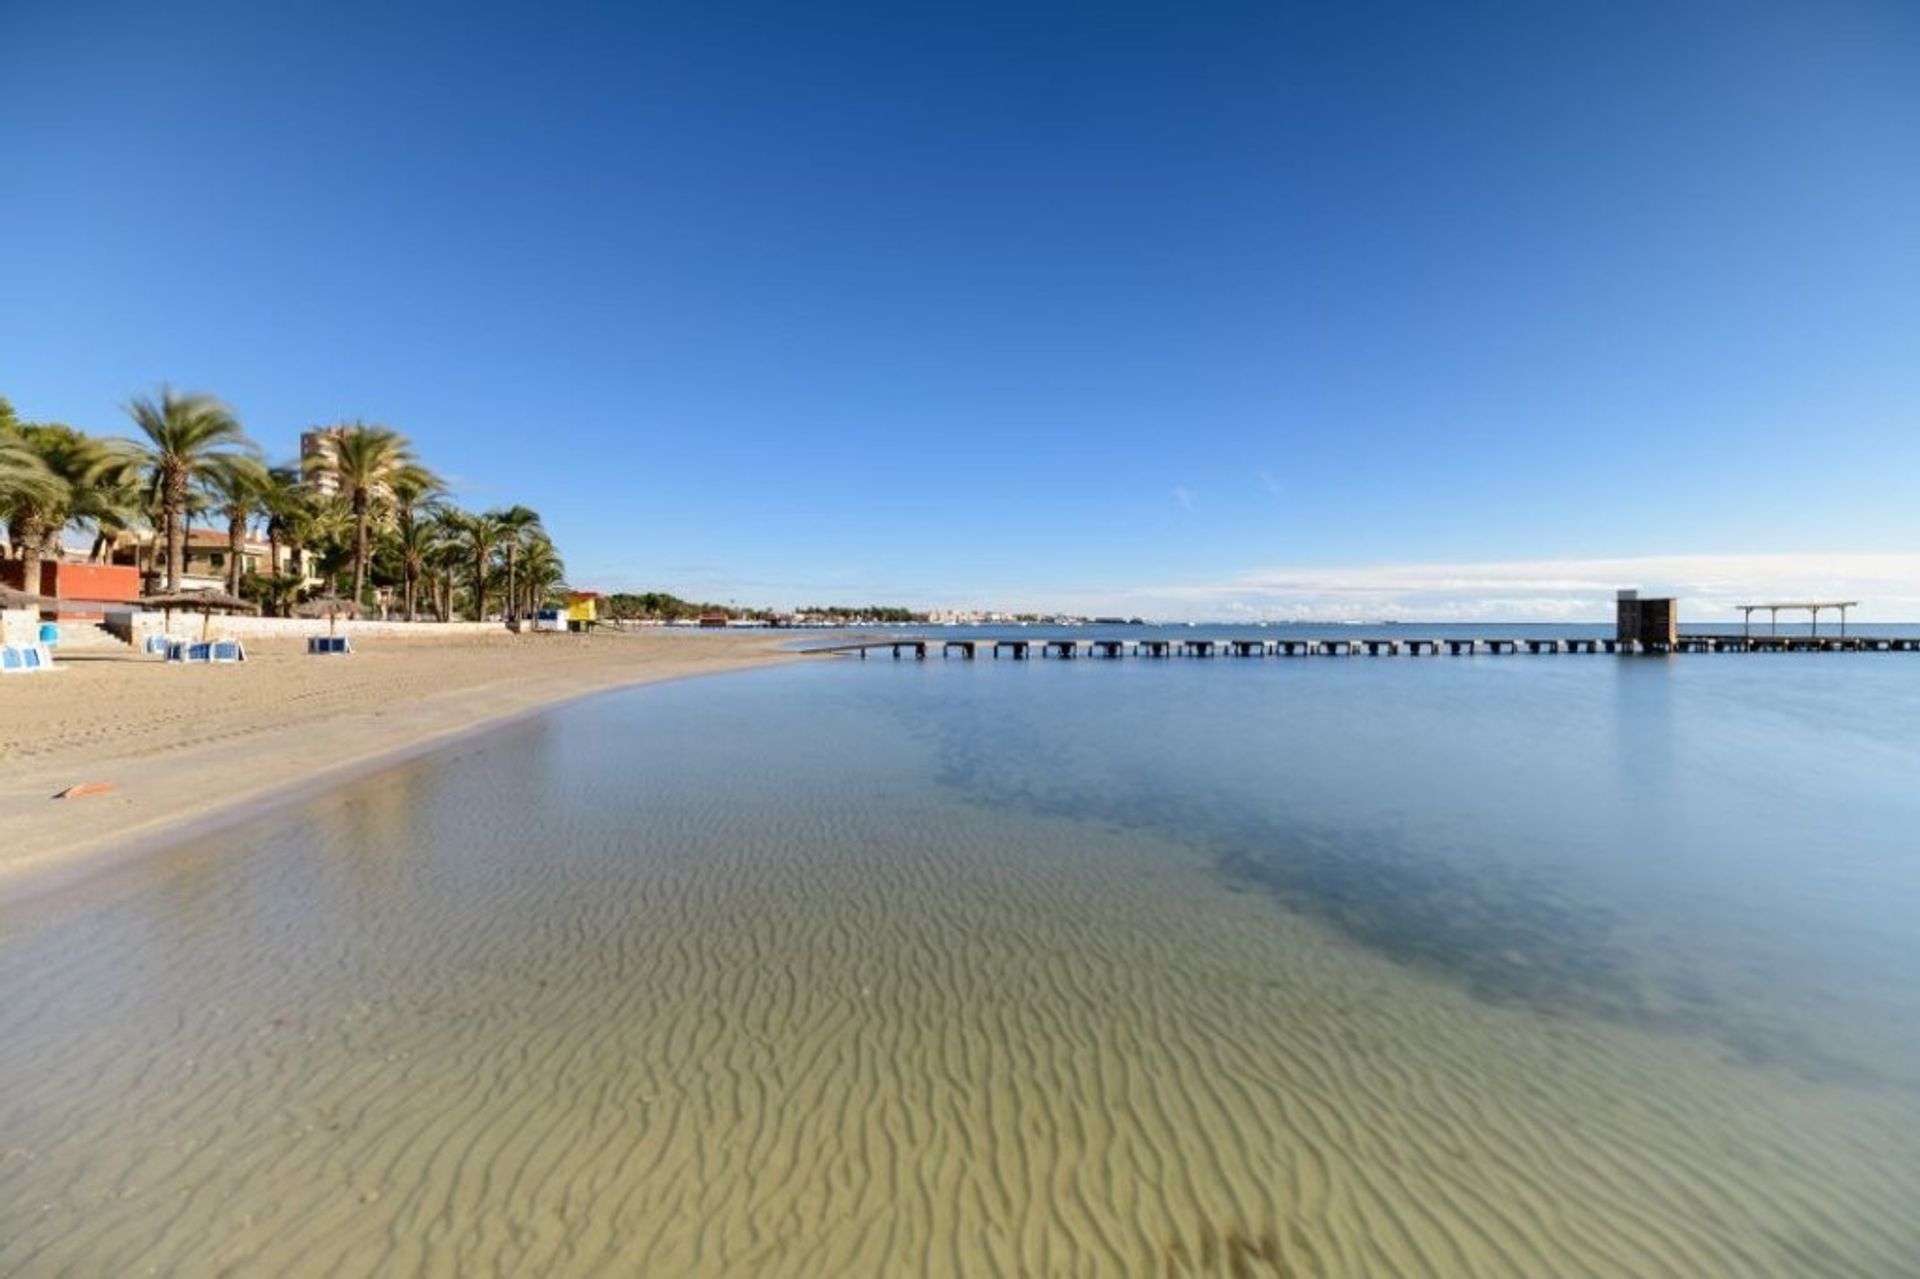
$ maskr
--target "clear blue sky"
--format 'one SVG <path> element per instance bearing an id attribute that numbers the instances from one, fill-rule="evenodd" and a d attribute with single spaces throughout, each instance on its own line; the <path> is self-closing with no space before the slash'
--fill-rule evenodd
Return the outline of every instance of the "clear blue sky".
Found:
<path id="1" fill-rule="evenodd" d="M 118 430 L 123 400 L 162 381 L 221 394 L 278 455 L 304 425 L 359 416 L 405 430 L 475 506 L 522 500 L 545 513 L 578 581 L 786 604 L 821 595 L 939 603 L 1126 603 L 1276 569 L 1720 553 L 1920 551 L 1920 6 L 1910 3 L 1202 4 L 110 4 L 0 0 L 0 388 L 26 416 Z"/>

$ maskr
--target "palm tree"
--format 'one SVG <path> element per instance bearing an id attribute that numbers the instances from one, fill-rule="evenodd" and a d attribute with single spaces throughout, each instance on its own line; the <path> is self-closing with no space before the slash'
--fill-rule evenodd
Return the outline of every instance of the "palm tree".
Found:
<path id="1" fill-rule="evenodd" d="M 57 550 L 62 531 L 74 522 L 89 522 L 106 514 L 114 490 L 106 483 L 118 461 L 113 451 L 74 428 L 57 424 L 23 424 L 13 433 L 19 445 L 34 462 L 21 470 L 32 477 L 30 482 L 16 488 L 4 511 L 9 544 L 22 563 L 23 586 L 30 591 L 39 591 L 40 560 L 50 551 Z"/>
<path id="2" fill-rule="evenodd" d="M 441 517 L 472 568 L 471 601 L 474 621 L 485 619 L 489 563 L 501 539 L 500 527 L 492 515 L 471 513 L 449 508 Z"/>
<path id="3" fill-rule="evenodd" d="M 520 599 L 517 588 L 517 563 L 519 554 L 531 536 L 537 532 L 544 533 L 540 516 L 533 510 L 520 504 L 508 508 L 492 511 L 487 514 L 499 527 L 504 555 L 506 578 L 506 591 L 503 611 L 510 622 L 518 617 L 520 609 Z"/>
<path id="4" fill-rule="evenodd" d="M 235 456 L 253 454 L 253 447 L 231 411 L 212 397 L 196 394 L 179 395 L 163 386 L 158 399 L 135 398 L 126 410 L 146 439 L 133 441 L 132 454 L 158 492 L 167 548 L 166 586 L 177 591 L 184 566 L 187 506 L 192 487 Z"/>
<path id="5" fill-rule="evenodd" d="M 555 592 L 564 585 L 564 564 L 551 540 L 543 534 L 531 538 L 525 548 L 521 566 L 524 594 L 524 608 L 529 612 L 536 611 L 550 600 Z"/>
<path id="6" fill-rule="evenodd" d="M 304 580 L 304 546 L 308 536 L 313 494 L 305 483 L 300 466 L 296 463 L 269 468 L 261 491 L 260 503 L 266 517 L 265 532 L 269 549 L 269 573 L 276 578 L 288 570 L 281 553 L 282 544 L 287 547 L 292 575 Z"/>
<path id="7" fill-rule="evenodd" d="M 17 554 L 22 548 L 14 528 L 33 518 L 32 512 L 60 503 L 69 497 L 69 486 L 55 473 L 46 469 L 46 461 L 20 421 L 13 416 L 13 405 L 0 397 L 0 522 L 5 522 L 9 545 Z M 38 590 L 38 583 L 28 579 L 24 586 L 30 591 Z"/>
<path id="8" fill-rule="evenodd" d="M 243 576 L 244 543 L 248 526 L 255 515 L 263 509 L 271 482 L 268 470 L 258 459 L 242 454 L 225 459 L 205 477 L 204 486 L 227 522 L 228 541 L 227 588 L 232 595 L 240 595 Z M 268 567 L 269 576 L 274 572 L 271 562 Z"/>
<path id="9" fill-rule="evenodd" d="M 404 435 L 385 427 L 356 422 L 335 429 L 330 450 L 311 459 L 315 472 L 331 477 L 338 492 L 350 502 L 354 527 L 353 570 L 353 600 L 362 603 L 369 552 L 369 532 L 376 502 L 388 501 L 394 481 L 404 469 L 418 466 L 410 444 Z"/>
<path id="10" fill-rule="evenodd" d="M 400 562 L 403 585 L 403 605 L 408 622 L 417 621 L 417 590 L 422 574 L 427 570 L 433 550 L 440 539 L 440 528 L 433 517 L 437 510 L 437 499 L 443 491 L 440 481 L 423 467 L 406 468 L 395 480 L 392 487 L 394 549 Z"/>
<path id="11" fill-rule="evenodd" d="M 41 501 L 58 495 L 59 487 L 32 446 L 18 434 L 0 435 L 0 512 L 10 517 L 19 501 Z"/>
<path id="12" fill-rule="evenodd" d="M 259 590 L 263 601 L 273 616 L 291 616 L 293 606 L 298 602 L 304 583 L 303 575 L 298 572 L 279 572 L 267 576 L 259 582 Z"/>
<path id="13" fill-rule="evenodd" d="M 431 576 L 434 609 L 439 620 L 445 622 L 453 621 L 453 586 L 455 574 L 467 564 L 466 550 L 456 538 L 443 509 L 432 522 L 433 542 L 425 557 Z"/>
<path id="14" fill-rule="evenodd" d="M 340 582 L 342 574 L 351 568 L 354 544 L 354 517 L 350 502 L 341 496 L 314 493 L 306 518 L 306 529 L 309 548 L 316 551 L 318 558 L 318 571 L 335 593 L 342 592 Z"/>
<path id="15" fill-rule="evenodd" d="M 76 505 L 77 519 L 92 526 L 94 534 L 89 557 L 96 562 L 108 562 L 114 549 L 128 542 L 138 530 L 150 526 L 151 488 L 144 482 L 135 459 L 121 441 L 108 440 L 100 442 L 112 459 L 109 465 L 91 484 L 83 501 Z"/>

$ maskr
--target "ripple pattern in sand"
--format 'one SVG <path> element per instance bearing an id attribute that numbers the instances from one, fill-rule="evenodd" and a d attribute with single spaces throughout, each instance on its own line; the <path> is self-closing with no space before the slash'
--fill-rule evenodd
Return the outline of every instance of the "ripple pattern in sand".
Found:
<path id="1" fill-rule="evenodd" d="M 243 831 L 139 882 L 22 909 L 0 921 L 7 998 L 0 1012 L 0 1270 L 9 1274 L 1542 1275 L 1896 1275 L 1920 1258 L 1920 1127 L 1905 1095 L 1834 1087 L 1740 1065 L 1696 1041 L 1493 1005 L 1389 963 L 1255 893 L 1236 894 L 1184 851 L 1147 835 L 955 802 L 915 781 L 929 763 L 893 742 L 779 767 L 741 742 L 721 700 L 708 738 L 638 762 L 610 745 L 604 718 L 519 730 Z"/>

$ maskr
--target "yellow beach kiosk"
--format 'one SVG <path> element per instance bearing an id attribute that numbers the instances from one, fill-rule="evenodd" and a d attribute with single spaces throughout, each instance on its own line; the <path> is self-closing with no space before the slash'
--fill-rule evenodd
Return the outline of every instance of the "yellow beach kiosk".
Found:
<path id="1" fill-rule="evenodd" d="M 597 622 L 597 602 L 602 596 L 597 592 L 570 592 L 565 596 L 567 629 L 574 632 L 585 631 Z"/>

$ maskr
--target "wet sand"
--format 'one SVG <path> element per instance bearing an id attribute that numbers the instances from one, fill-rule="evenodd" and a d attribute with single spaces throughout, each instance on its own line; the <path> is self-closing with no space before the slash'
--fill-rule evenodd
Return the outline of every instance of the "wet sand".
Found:
<path id="1" fill-rule="evenodd" d="M 0 901 L 66 879 L 267 799 L 334 786 L 453 736 L 602 689 L 794 660 L 778 648 L 792 636 L 762 631 L 707 633 L 651 630 L 623 634 L 364 639 L 349 658 L 306 656 L 303 640 L 248 640 L 249 662 L 237 666 L 189 667 L 84 652 L 59 662 L 54 674 L 8 680 L 0 693 L 0 803 L 7 838 L 0 840 Z M 67 786 L 111 782 L 113 791 L 76 800 L 53 800 Z"/>

